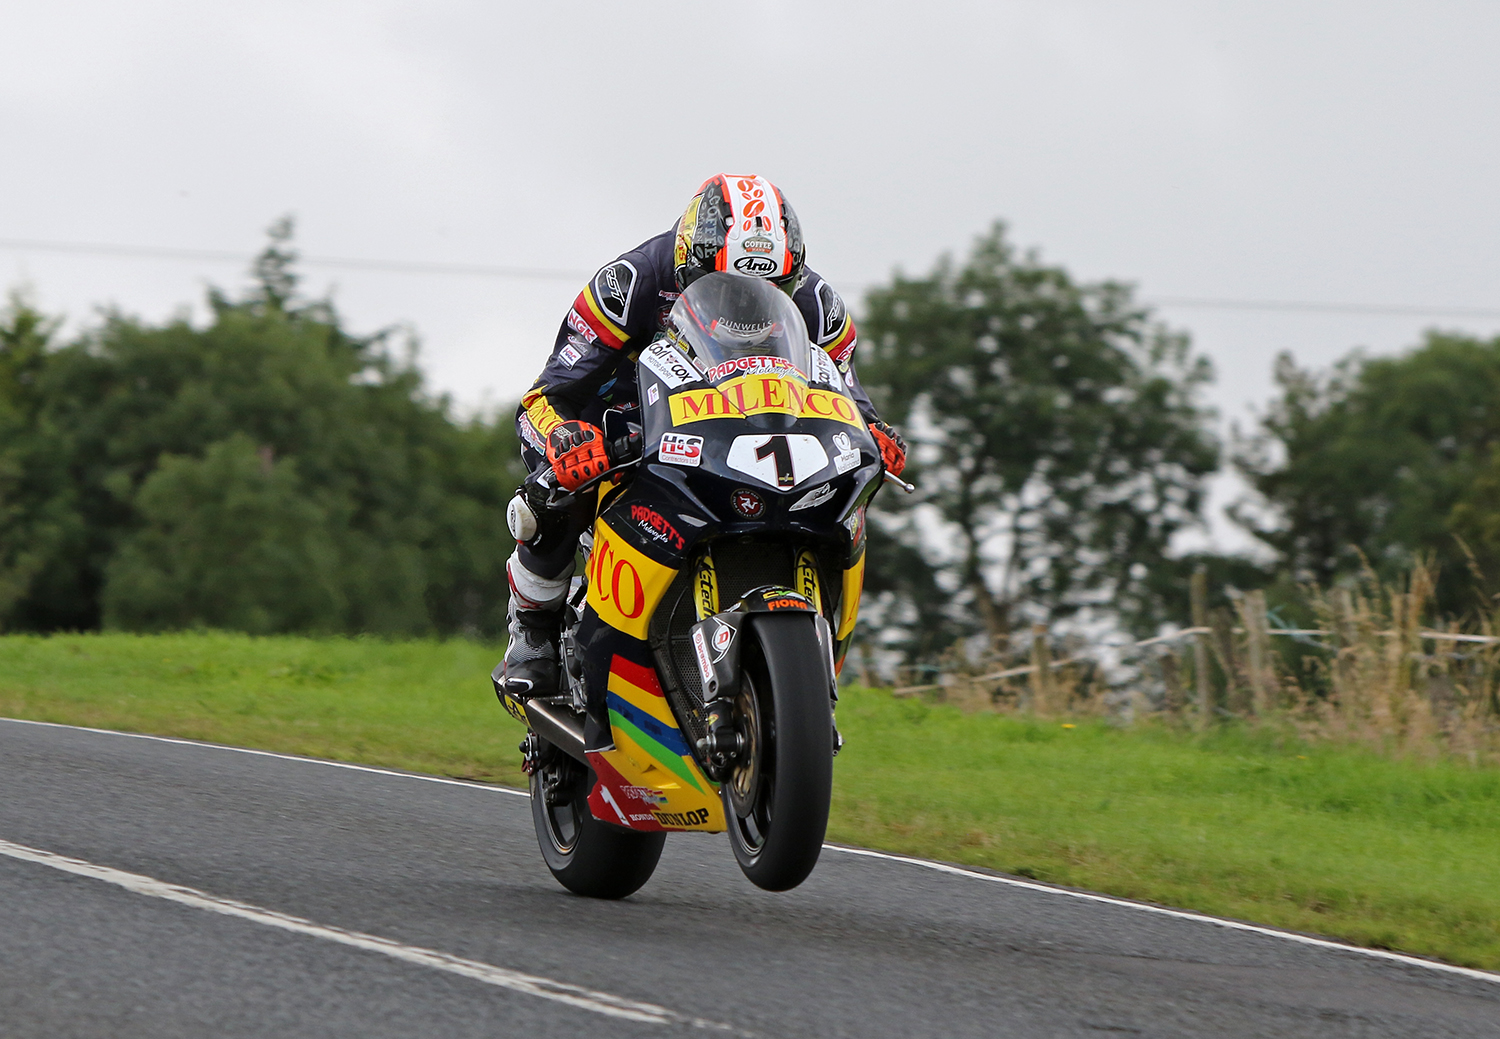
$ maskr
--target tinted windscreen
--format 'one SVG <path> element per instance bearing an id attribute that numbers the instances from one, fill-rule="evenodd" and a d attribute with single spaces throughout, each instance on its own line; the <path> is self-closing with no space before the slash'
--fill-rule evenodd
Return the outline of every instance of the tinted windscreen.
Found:
<path id="1" fill-rule="evenodd" d="M 805 380 L 811 368 L 810 346 L 802 317 L 787 295 L 763 279 L 718 271 L 695 280 L 672 307 L 671 320 L 684 345 L 709 380 L 715 382 L 733 375 L 755 370 L 799 375 Z"/>

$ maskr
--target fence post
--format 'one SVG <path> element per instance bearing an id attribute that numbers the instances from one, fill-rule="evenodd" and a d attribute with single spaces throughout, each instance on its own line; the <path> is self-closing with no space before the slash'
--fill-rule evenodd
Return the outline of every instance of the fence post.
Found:
<path id="1" fill-rule="evenodd" d="M 1050 706 L 1051 664 L 1049 647 L 1047 641 L 1048 627 L 1044 624 L 1033 624 L 1031 661 L 1033 669 L 1030 676 L 1030 711 L 1046 711 Z"/>
<path id="2" fill-rule="evenodd" d="M 1268 625 L 1264 592 L 1257 590 L 1246 594 L 1241 603 L 1241 615 L 1246 634 L 1247 660 L 1251 690 L 1251 712 L 1258 716 L 1265 714 L 1270 706 L 1269 655 Z"/>
<path id="3" fill-rule="evenodd" d="M 1209 646 L 1207 633 L 1201 632 L 1194 637 L 1194 671 L 1197 697 L 1198 727 L 1205 728 L 1212 720 L 1212 696 L 1208 670 Z M 1190 581 L 1190 595 L 1193 627 L 1208 628 L 1207 593 L 1207 575 L 1204 567 L 1200 566 L 1192 573 Z"/>

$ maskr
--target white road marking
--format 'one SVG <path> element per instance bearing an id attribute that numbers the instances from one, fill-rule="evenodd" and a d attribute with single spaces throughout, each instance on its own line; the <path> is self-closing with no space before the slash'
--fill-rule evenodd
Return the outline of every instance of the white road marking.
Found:
<path id="1" fill-rule="evenodd" d="M 720 1031 L 732 1031 L 728 1026 L 688 1017 L 658 1005 L 625 999 L 614 995 L 383 938 L 326 925 L 132 873 L 1 840 L 0 855 L 111 884 L 139 894 L 381 954 L 397 960 L 451 973 L 512 991 L 546 999 L 605 1016 L 656 1025 L 688 1025 Z"/>
<path id="2" fill-rule="evenodd" d="M 478 791 L 505 793 L 529 798 L 529 791 L 469 781 L 335 761 L 187 739 L 30 720 L 26 719 L 0 718 L 4 722 L 124 737 L 178 745 L 227 751 L 242 754 L 325 766 L 460 787 Z"/>
<path id="3" fill-rule="evenodd" d="M 968 869 L 941 862 L 871 850 L 825 843 L 825 851 L 910 865 L 968 879 L 1066 897 L 1276 938 L 1321 948 L 1383 960 L 1493 983 L 1500 984 L 1499 974 L 1393 952 L 1352 945 L 1328 939 L 1213 916 Z M 529 797 L 529 791 L 426 775 L 191 740 L 2 717 L 2 721 L 119 736 L 254 755 L 462 787 L 473 790 Z"/>
<path id="4" fill-rule="evenodd" d="M 911 865 L 961 877 L 1118 907 L 1296 942 L 1317 947 L 1381 959 L 1499 984 L 1500 974 L 1473 969 L 1388 951 L 1357 946 L 1316 937 L 1183 910 L 1174 909 L 999 875 L 988 874 L 940 862 L 853 847 L 825 844 L 823 850 Z"/>

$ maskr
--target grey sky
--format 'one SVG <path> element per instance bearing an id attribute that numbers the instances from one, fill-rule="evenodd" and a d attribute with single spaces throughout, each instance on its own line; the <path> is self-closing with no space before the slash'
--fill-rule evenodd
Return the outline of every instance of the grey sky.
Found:
<path id="1" fill-rule="evenodd" d="M 1500 125 L 1500 3 L 1267 2 L 705 3 L 213 2 L 7 2 L 0 5 L 0 237 L 254 251 L 274 216 L 295 212 L 305 253 L 576 269 L 594 266 L 670 224 L 702 178 L 721 169 L 762 172 L 781 185 L 805 222 L 813 266 L 851 291 L 900 267 L 916 273 L 1002 217 L 1016 238 L 1083 277 L 1135 281 L 1144 295 L 1500 306 Z M 434 383 L 466 402 L 513 397 L 532 379 L 577 283 L 312 270 L 310 288 L 329 287 L 358 329 L 409 320 L 424 337 L 423 363 Z M 1270 362 L 1280 348 L 1322 365 L 1357 345 L 1384 352 L 1410 345 L 1428 324 L 1494 334 L 1500 321 L 1164 309 L 1218 365 L 1214 401 L 1232 418 L 1270 394 Z M 0 283 L 30 282 L 44 308 L 84 320 L 104 301 L 154 318 L 201 298 L 204 283 L 241 284 L 236 264 L 90 257 L 0 248 Z"/>

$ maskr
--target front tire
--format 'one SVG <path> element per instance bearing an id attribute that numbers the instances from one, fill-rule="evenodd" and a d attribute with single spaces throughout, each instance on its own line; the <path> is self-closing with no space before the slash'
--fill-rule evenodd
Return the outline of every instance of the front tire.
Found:
<path id="1" fill-rule="evenodd" d="M 829 681 L 816 629 L 808 616 L 756 616 L 756 640 L 746 648 L 735 722 L 745 741 L 742 757 L 720 788 L 733 851 L 743 873 L 755 886 L 772 891 L 790 890 L 804 881 L 816 864 L 826 832 L 832 784 L 832 718 Z"/>
<path id="2" fill-rule="evenodd" d="M 593 772 L 573 764 L 575 774 L 569 794 L 562 804 L 549 806 L 541 784 L 540 770 L 532 774 L 530 785 L 532 814 L 540 848 L 550 872 L 564 887 L 578 895 L 604 899 L 621 899 L 635 892 L 650 879 L 662 853 L 666 834 L 630 831 L 595 819 L 586 801 L 594 780 Z"/>

